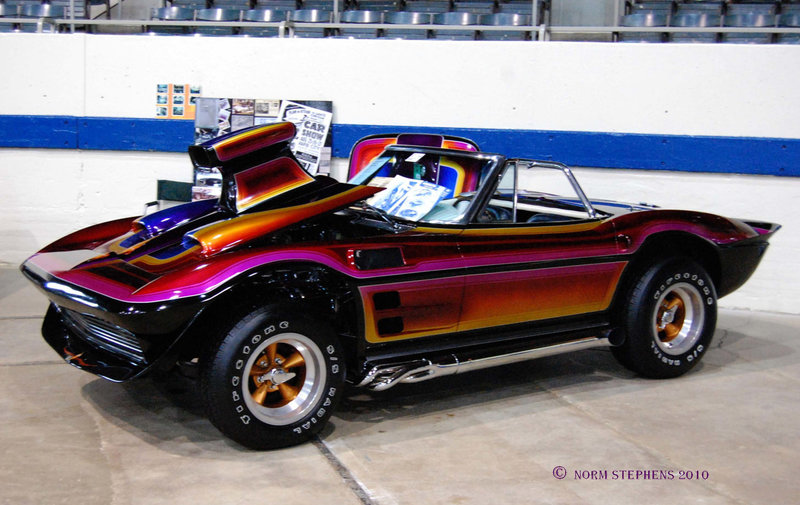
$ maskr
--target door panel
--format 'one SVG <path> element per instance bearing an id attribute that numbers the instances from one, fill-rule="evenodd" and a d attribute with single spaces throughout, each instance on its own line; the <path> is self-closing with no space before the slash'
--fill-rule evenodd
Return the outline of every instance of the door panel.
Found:
<path id="1" fill-rule="evenodd" d="M 614 293 L 614 288 L 624 267 L 624 262 L 608 263 L 501 272 L 467 276 L 461 317 L 458 329 L 462 331 L 580 314 L 603 310 L 609 306 Z"/>
<path id="2" fill-rule="evenodd" d="M 618 258 L 612 225 L 598 221 L 594 222 L 552 226 L 514 226 L 491 228 L 472 228 L 461 235 L 460 249 L 467 268 L 459 331 L 463 331 L 602 311 L 609 307 L 626 262 Z"/>

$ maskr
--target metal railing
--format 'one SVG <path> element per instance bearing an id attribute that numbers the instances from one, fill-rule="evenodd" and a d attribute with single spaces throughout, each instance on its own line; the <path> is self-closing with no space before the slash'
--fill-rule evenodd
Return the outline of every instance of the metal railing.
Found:
<path id="1" fill-rule="evenodd" d="M 721 26 L 699 27 L 660 26 L 652 27 L 630 27 L 618 26 L 623 10 L 619 8 L 615 26 L 555 26 L 548 24 L 546 19 L 538 21 L 538 11 L 540 0 L 532 0 L 532 24 L 527 26 L 493 25 L 480 25 L 400 24 L 380 23 L 300 22 L 288 20 L 275 22 L 237 21 L 158 20 L 112 19 L 80 19 L 74 17 L 74 5 L 78 0 L 71 0 L 70 18 L 39 18 L 1 17 L 2 24 L 37 24 L 36 32 L 44 32 L 49 26 L 60 32 L 75 32 L 80 29 L 90 32 L 95 31 L 95 27 L 115 27 L 140 28 L 141 33 L 148 33 L 149 27 L 181 27 L 189 29 L 185 35 L 205 36 L 193 33 L 195 28 L 223 27 L 228 28 L 277 28 L 277 37 L 293 37 L 297 28 L 308 28 L 327 29 L 334 36 L 342 29 L 346 30 L 354 28 L 370 30 L 396 30 L 428 32 L 461 32 L 465 31 L 520 33 L 520 41 L 527 33 L 532 41 L 550 41 L 553 35 L 579 37 L 583 35 L 606 35 L 610 41 L 618 41 L 620 34 L 632 33 L 641 34 L 661 34 L 666 38 L 671 34 L 706 34 L 795 35 L 800 37 L 800 27 L 769 26 L 765 27 L 735 27 Z M 333 19 L 337 19 L 339 4 L 337 0 Z"/>

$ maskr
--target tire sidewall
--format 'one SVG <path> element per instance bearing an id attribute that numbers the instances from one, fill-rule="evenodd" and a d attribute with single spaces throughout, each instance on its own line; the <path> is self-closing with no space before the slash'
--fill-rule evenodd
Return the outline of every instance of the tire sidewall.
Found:
<path id="1" fill-rule="evenodd" d="M 716 327 L 717 297 L 713 282 L 707 272 L 695 262 L 688 259 L 679 258 L 664 261 L 650 268 L 636 285 L 630 297 L 626 323 L 627 338 L 625 344 L 629 349 L 631 356 L 630 364 L 639 372 L 649 377 L 660 378 L 674 377 L 685 373 L 696 365 L 709 348 Z M 664 293 L 681 284 L 687 285 L 697 290 L 700 295 L 703 314 L 703 321 L 697 338 L 687 350 L 678 354 L 669 353 L 660 347 L 654 327 L 654 317 L 659 301 Z"/>
<path id="2" fill-rule="evenodd" d="M 227 335 L 203 372 L 203 387 L 211 421 L 224 434 L 245 446 L 258 449 L 269 449 L 299 444 L 309 439 L 323 428 L 341 397 L 345 378 L 345 361 L 342 348 L 332 330 L 324 324 L 299 315 L 276 310 L 260 309 L 242 319 Z M 251 409 L 252 402 L 244 401 L 243 381 L 250 380 L 246 364 L 256 350 L 264 341 L 285 335 L 290 336 L 296 334 L 302 335 L 315 344 L 322 359 L 317 379 L 325 382 L 320 385 L 321 393 L 315 403 L 301 419 L 287 424 L 269 424 L 261 420 Z"/>

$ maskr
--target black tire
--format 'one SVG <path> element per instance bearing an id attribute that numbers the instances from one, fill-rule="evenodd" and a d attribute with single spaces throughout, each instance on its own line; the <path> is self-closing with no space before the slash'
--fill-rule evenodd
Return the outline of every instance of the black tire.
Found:
<path id="1" fill-rule="evenodd" d="M 717 313 L 717 297 L 712 279 L 702 267 L 688 258 L 666 258 L 644 270 L 643 275 L 633 282 L 622 314 L 621 325 L 626 337 L 622 345 L 612 348 L 612 352 L 619 362 L 634 372 L 649 378 L 670 378 L 682 375 L 695 366 L 709 348 L 715 330 Z"/>
<path id="2" fill-rule="evenodd" d="M 225 435 L 244 446 L 255 449 L 274 449 L 303 443 L 322 430 L 341 397 L 345 378 L 345 361 L 343 351 L 338 339 L 329 326 L 305 317 L 283 313 L 273 308 L 261 308 L 244 317 L 215 346 L 211 346 L 202 360 L 201 389 L 210 421 Z"/>

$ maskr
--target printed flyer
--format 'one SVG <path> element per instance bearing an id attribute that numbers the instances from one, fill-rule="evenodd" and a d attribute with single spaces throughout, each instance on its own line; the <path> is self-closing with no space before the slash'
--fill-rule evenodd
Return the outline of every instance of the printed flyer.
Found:
<path id="1" fill-rule="evenodd" d="M 268 124 L 281 121 L 291 121 L 297 126 L 297 134 L 290 147 L 304 169 L 313 175 L 330 173 L 331 151 L 330 127 L 332 119 L 332 102 L 270 99 L 220 98 L 198 97 L 196 101 L 195 130 L 195 144 L 199 144 L 223 135 L 256 125 Z M 221 176 L 216 169 L 196 169 L 193 191 L 193 199 L 218 198 L 221 192 Z"/>

